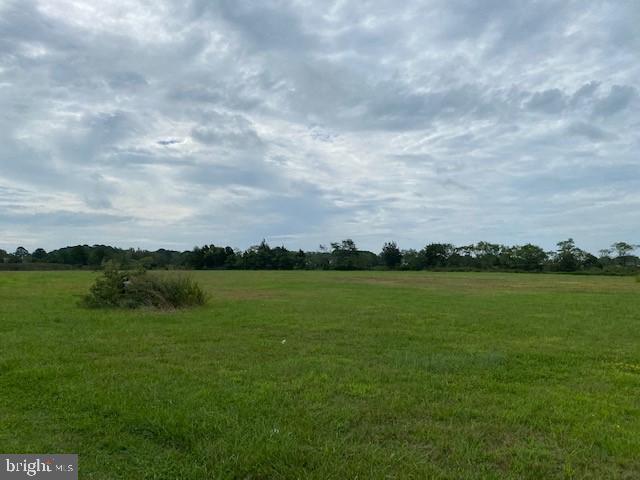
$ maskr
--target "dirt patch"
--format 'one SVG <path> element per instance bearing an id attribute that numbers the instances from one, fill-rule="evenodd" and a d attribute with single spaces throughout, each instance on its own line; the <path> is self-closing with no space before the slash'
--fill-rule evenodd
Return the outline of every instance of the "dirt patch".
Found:
<path id="1" fill-rule="evenodd" d="M 640 292 L 640 284 L 629 277 L 582 276 L 574 275 L 543 274 L 491 273 L 450 273 L 428 272 L 423 273 L 405 272 L 394 272 L 386 274 L 374 274 L 364 275 L 360 274 L 340 279 L 342 283 L 372 285 L 396 288 L 409 287 L 424 289 L 467 293 L 482 292 L 546 292 L 603 293 Z"/>
<path id="2" fill-rule="evenodd" d="M 233 300 L 262 300 L 279 298 L 280 297 L 277 293 L 273 291 L 257 290 L 244 290 L 233 289 L 235 290 L 219 291 L 216 292 L 216 296 L 222 298 Z"/>

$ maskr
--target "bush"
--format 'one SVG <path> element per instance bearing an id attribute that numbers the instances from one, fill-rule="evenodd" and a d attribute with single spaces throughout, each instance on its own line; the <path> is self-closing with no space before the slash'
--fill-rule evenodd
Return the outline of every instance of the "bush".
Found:
<path id="1" fill-rule="evenodd" d="M 174 309 L 184 307 L 202 305 L 206 302 L 206 295 L 196 282 L 190 278 L 185 276 L 177 277 L 162 276 L 155 274 L 148 274 L 143 270 L 132 272 L 119 270 L 115 265 L 108 263 L 103 274 L 91 288 L 89 294 L 84 297 L 83 303 L 87 306 L 93 308 L 107 308 L 112 307 L 129 308 L 152 307 L 162 309 Z"/>

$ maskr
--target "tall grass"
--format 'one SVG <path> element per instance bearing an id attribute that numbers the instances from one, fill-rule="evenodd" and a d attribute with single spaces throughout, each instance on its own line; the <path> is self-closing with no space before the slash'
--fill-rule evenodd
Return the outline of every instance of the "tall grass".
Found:
<path id="1" fill-rule="evenodd" d="M 149 274 L 143 270 L 132 272 L 120 270 L 113 265 L 108 265 L 101 277 L 97 279 L 83 300 L 84 305 L 91 308 L 130 308 L 151 307 L 161 309 L 174 309 L 205 304 L 207 299 L 206 294 L 194 280 L 186 276 L 170 276 L 155 274 Z"/>

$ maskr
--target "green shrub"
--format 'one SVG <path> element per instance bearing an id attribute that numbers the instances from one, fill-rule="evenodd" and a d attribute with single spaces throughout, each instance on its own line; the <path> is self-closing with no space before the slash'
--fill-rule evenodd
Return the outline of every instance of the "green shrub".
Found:
<path id="1" fill-rule="evenodd" d="M 196 282 L 188 277 L 163 276 L 156 274 L 149 274 L 142 270 L 132 272 L 119 270 L 115 265 L 108 263 L 102 276 L 96 280 L 90 291 L 83 299 L 83 303 L 90 308 L 107 308 L 112 307 L 131 308 L 150 307 L 162 309 L 174 309 L 184 307 L 202 305 L 206 302 L 206 295 Z"/>

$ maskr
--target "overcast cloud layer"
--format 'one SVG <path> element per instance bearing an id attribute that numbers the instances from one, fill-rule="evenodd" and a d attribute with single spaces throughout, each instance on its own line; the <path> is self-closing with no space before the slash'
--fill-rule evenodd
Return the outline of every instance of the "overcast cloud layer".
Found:
<path id="1" fill-rule="evenodd" d="M 640 244 L 640 4 L 635 0 L 596 1 L 330 1 L 145 0 L 140 1 L 0 0 L 0 248 L 51 248 L 80 243 L 187 249 L 206 242 L 244 247 L 262 240 L 309 249 L 350 236 L 360 246 L 378 251 L 384 240 L 397 240 L 402 248 L 419 247 L 430 241 L 536 243 L 548 248 L 572 235 L 580 246 L 595 251 L 619 239 Z"/>

